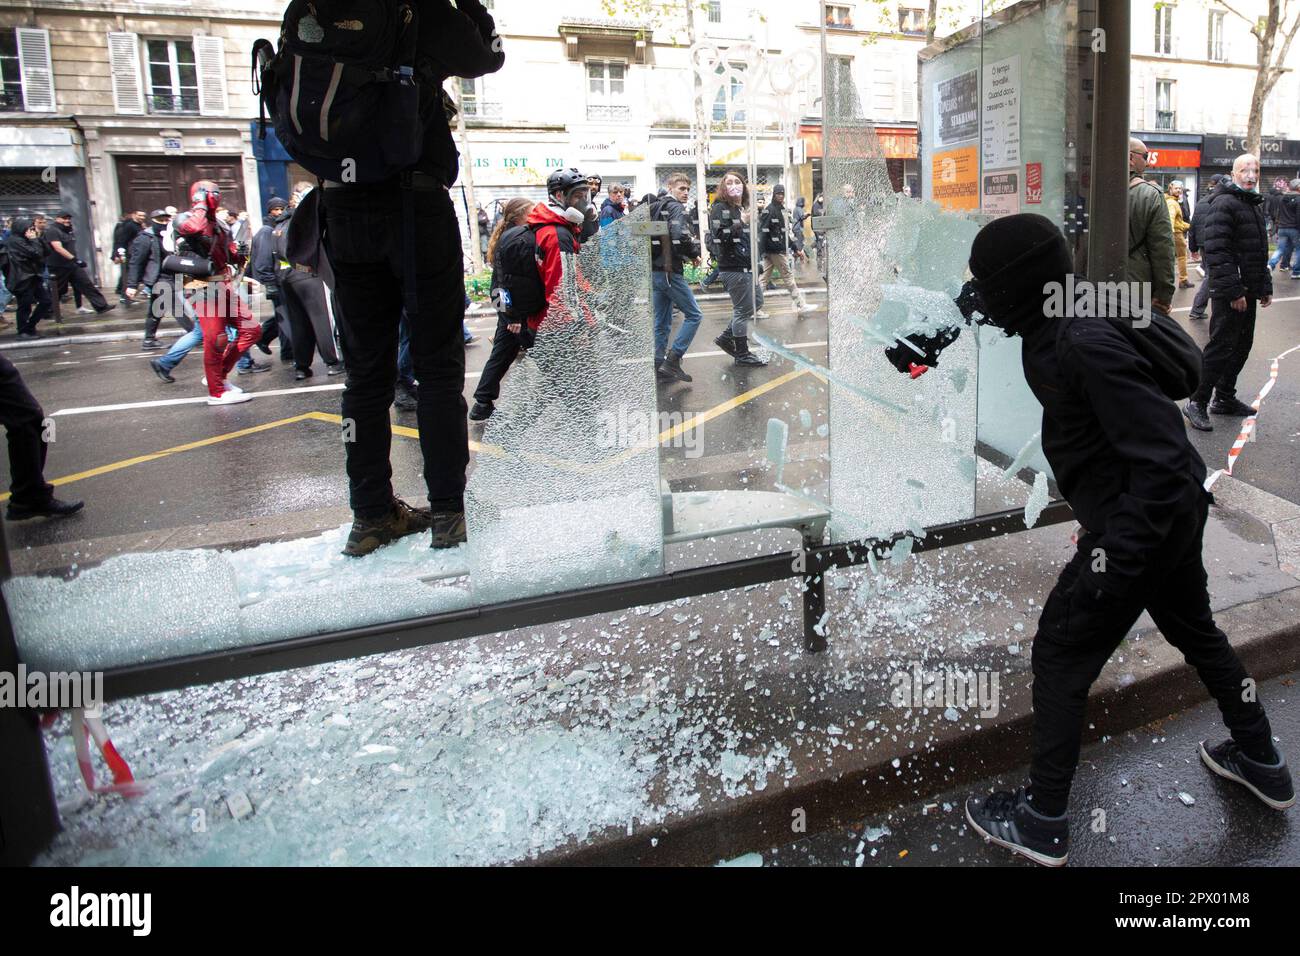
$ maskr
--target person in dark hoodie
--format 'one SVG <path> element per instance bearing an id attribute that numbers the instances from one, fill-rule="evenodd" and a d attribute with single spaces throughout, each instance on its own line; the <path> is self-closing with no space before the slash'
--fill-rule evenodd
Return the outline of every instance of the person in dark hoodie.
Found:
<path id="1" fill-rule="evenodd" d="M 280 283 L 281 265 L 277 251 L 277 232 L 286 229 L 292 216 L 286 201 L 279 197 L 272 197 L 267 206 L 267 213 L 262 226 L 252 239 L 249 267 L 249 275 L 262 286 L 267 299 L 272 305 L 272 316 L 263 322 L 261 336 L 256 346 L 265 354 L 270 354 L 270 343 L 278 337 L 280 341 L 281 362 L 293 362 L 292 337 L 289 314 Z"/>
<path id="2" fill-rule="evenodd" d="M 1228 177 L 1215 173 L 1210 179 L 1207 191 L 1195 207 L 1187 237 L 1189 252 L 1199 260 L 1201 251 L 1199 236 L 1209 209 L 1208 200 Z M 1195 294 L 1189 317 L 1192 321 L 1206 319 L 1205 312 L 1209 302 L 1211 282 L 1202 262 L 1198 268 L 1202 276 L 1202 280 Z"/>
<path id="3" fill-rule="evenodd" d="M 9 236 L 4 240 L 8 263 L 6 282 L 17 303 L 16 323 L 17 337 L 24 340 L 41 338 L 36 330 L 39 322 L 48 317 L 52 310 L 52 302 L 47 284 L 44 280 L 45 262 L 45 251 L 32 219 L 16 218 L 12 221 Z"/>
<path id="4" fill-rule="evenodd" d="M 162 209 L 156 209 L 152 213 L 148 227 L 137 234 L 128 250 L 124 294 L 128 301 L 133 301 L 141 290 L 148 296 L 148 312 L 146 316 L 142 351 L 165 348 L 156 336 L 163 315 L 172 315 L 188 330 L 193 326 L 182 321 L 184 306 L 178 304 L 173 275 L 165 274 L 162 267 L 167 255 L 163 248 L 162 237 L 173 218 Z"/>
<path id="5" fill-rule="evenodd" d="M 987 322 L 1021 338 L 1025 379 L 1043 407 L 1042 449 L 1081 526 L 1075 553 L 1044 604 L 1032 646 L 1033 751 L 1028 787 L 968 798 L 965 817 L 981 836 L 1045 865 L 1064 865 L 1069 845 L 1068 797 L 1077 762 L 1089 688 L 1144 609 L 1197 673 L 1217 702 L 1232 738 L 1213 746 L 1202 740 L 1198 754 L 1211 772 L 1242 784 L 1270 807 L 1284 809 L 1295 802 L 1287 763 L 1274 746 L 1263 705 L 1242 690 L 1253 685 L 1211 612 L 1201 544 L 1211 497 L 1203 487 L 1207 468 L 1189 441 L 1175 405 L 1157 383 L 1152 366 L 1116 322 L 1104 317 L 1051 317 L 1044 304 L 1052 289 L 1062 289 L 1073 266 L 1068 243 L 1054 224 L 1043 216 L 1019 213 L 986 224 L 973 242 L 969 264 L 980 311 Z"/>
<path id="6" fill-rule="evenodd" d="M 1272 276 L 1268 264 L 1269 249 L 1262 207 L 1264 197 L 1256 191 L 1259 175 L 1259 160 L 1251 154 L 1243 154 L 1235 159 L 1231 179 L 1206 201 L 1209 206 L 1198 237 L 1211 286 L 1210 340 L 1205 349 L 1201 382 L 1182 410 L 1189 423 L 1196 429 L 1209 432 L 1213 427 L 1206 412 L 1241 418 L 1256 414 L 1256 410 L 1236 397 L 1236 380 L 1252 349 L 1257 308 L 1268 308 L 1272 299 Z"/>

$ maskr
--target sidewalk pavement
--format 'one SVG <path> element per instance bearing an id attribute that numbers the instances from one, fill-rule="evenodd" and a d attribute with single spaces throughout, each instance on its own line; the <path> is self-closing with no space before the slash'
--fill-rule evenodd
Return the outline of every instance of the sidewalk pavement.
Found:
<path id="1" fill-rule="evenodd" d="M 867 816 L 1022 765 L 1028 754 L 1030 651 L 1040 605 L 1072 550 L 1069 523 L 914 556 L 901 565 L 835 571 L 828 578 L 829 651 L 815 656 L 802 651 L 798 584 L 782 582 L 431 647 L 113 703 L 105 716 L 118 748 L 153 789 L 137 801 L 90 799 L 81 785 L 65 718 L 49 736 L 50 763 L 65 825 L 46 863 L 325 864 L 337 863 L 484 864 L 510 862 L 708 864 L 857 822 Z M 1299 507 L 1226 478 L 1218 483 L 1204 548 L 1213 603 L 1220 623 L 1258 681 L 1300 667 Z M 1086 741 L 1120 733 L 1206 699 L 1195 676 L 1143 618 L 1108 665 L 1093 691 Z M 915 706 L 892 698 L 912 674 L 953 667 L 999 677 L 998 711 Z M 794 535 L 773 531 L 691 544 L 668 553 L 668 570 L 798 547 Z M 980 511 L 1024 505 L 1029 489 L 985 465 L 980 468 Z M 182 825 L 200 810 L 206 823 L 201 835 Z"/>

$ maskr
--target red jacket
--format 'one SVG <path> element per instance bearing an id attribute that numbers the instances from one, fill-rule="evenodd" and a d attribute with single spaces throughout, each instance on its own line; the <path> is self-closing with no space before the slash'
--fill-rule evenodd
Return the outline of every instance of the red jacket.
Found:
<path id="1" fill-rule="evenodd" d="M 530 329 L 536 331 L 548 317 L 552 295 L 558 287 L 563 273 L 561 253 L 577 254 L 580 248 L 579 237 L 581 226 L 570 223 L 559 210 L 545 203 L 538 203 L 529 214 L 527 223 L 539 227 L 534 230 L 535 234 L 540 276 L 542 280 L 547 303 L 538 313 L 527 320 Z"/>

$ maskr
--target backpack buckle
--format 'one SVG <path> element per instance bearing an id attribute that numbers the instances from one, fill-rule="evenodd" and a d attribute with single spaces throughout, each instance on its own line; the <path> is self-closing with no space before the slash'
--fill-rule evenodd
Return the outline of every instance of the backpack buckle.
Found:
<path id="1" fill-rule="evenodd" d="M 414 69 L 410 66 L 399 66 L 393 72 L 393 78 L 401 85 L 411 86 L 415 84 Z"/>

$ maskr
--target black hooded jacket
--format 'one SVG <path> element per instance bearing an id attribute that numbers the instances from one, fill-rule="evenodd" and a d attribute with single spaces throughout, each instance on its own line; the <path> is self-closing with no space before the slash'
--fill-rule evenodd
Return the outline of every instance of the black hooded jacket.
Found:
<path id="1" fill-rule="evenodd" d="M 684 205 L 670 193 L 656 199 L 652 212 L 652 218 L 667 223 L 669 231 L 667 240 L 657 236 L 651 238 L 652 270 L 657 271 L 682 273 L 685 261 L 698 258 L 701 251 L 688 213 Z"/>
<path id="2" fill-rule="evenodd" d="M 24 292 L 31 283 L 41 281 L 45 266 L 45 251 L 40 239 L 27 239 L 25 234 L 32 224 L 31 220 L 19 218 L 12 222 L 10 236 L 5 239 L 5 249 L 8 261 L 8 273 L 6 277 L 6 283 L 11 292 L 17 293 Z"/>
<path id="3" fill-rule="evenodd" d="M 1272 278 L 1268 267 L 1269 247 L 1262 205 L 1265 198 L 1257 192 L 1244 190 L 1232 182 L 1227 182 L 1206 200 L 1207 209 L 1203 223 L 1198 229 L 1197 240 L 1202 250 L 1212 296 L 1232 300 L 1245 296 L 1261 299 L 1272 295 Z"/>
<path id="4" fill-rule="evenodd" d="M 128 250 L 126 287 L 132 289 L 151 288 L 158 282 L 166 254 L 162 244 L 161 229 L 156 230 L 153 226 L 143 230 L 136 236 Z"/>

